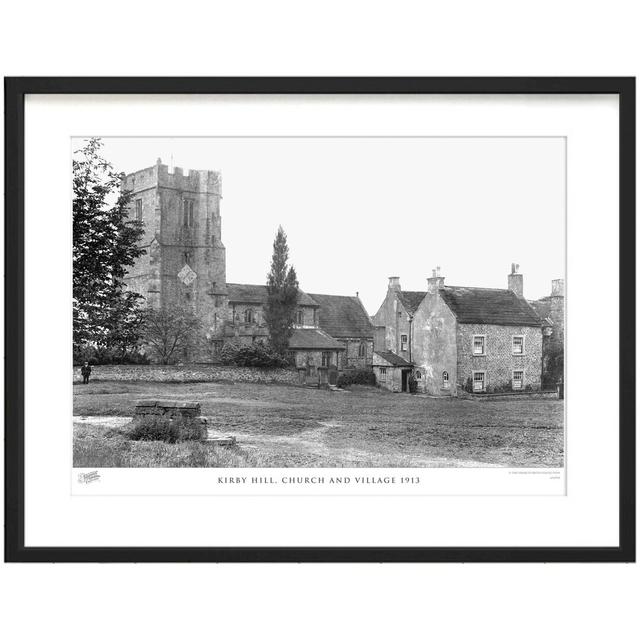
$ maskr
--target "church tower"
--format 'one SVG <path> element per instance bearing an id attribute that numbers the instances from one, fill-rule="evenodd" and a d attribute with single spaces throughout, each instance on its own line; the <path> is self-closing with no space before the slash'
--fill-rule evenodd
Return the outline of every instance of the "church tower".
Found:
<path id="1" fill-rule="evenodd" d="M 225 248 L 221 238 L 221 176 L 218 171 L 192 170 L 185 174 L 181 168 L 175 167 L 172 173 L 159 159 L 154 166 L 127 175 L 124 179 L 123 188 L 131 192 L 130 215 L 144 223 L 144 234 L 140 244 L 146 251 L 129 271 L 125 280 L 131 289 L 145 297 L 148 305 L 157 308 L 176 307 L 193 311 L 201 319 L 207 343 L 222 334 L 226 317 L 227 304 Z M 206 354 L 189 354 L 190 359 L 204 358 Z"/>

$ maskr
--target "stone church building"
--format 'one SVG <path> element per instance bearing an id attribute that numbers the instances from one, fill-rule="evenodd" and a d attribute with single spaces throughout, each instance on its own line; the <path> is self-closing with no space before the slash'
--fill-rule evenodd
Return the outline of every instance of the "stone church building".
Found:
<path id="1" fill-rule="evenodd" d="M 145 252 L 129 271 L 125 279 L 128 287 L 143 296 L 149 305 L 158 309 L 173 306 L 190 310 L 202 321 L 203 333 L 195 350 L 179 354 L 180 361 L 214 362 L 226 342 L 246 344 L 269 338 L 263 312 L 267 297 L 266 285 L 228 283 L 226 279 L 226 254 L 222 238 L 220 206 L 222 195 L 222 176 L 218 171 L 192 170 L 185 174 L 178 166 L 172 171 L 158 159 L 155 165 L 124 176 L 123 188 L 131 193 L 130 215 L 145 224 L 141 244 Z M 308 294 L 300 290 L 293 334 L 289 346 L 295 365 L 311 378 L 328 378 L 330 373 L 349 367 L 371 366 L 373 357 L 373 326 L 367 313 L 357 297 Z"/>

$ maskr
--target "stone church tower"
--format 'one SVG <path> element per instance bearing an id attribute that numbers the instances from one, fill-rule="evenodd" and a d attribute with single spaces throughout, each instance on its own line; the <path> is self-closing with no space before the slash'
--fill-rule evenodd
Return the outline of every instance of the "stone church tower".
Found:
<path id="1" fill-rule="evenodd" d="M 124 176 L 123 188 L 131 192 L 130 216 L 144 222 L 145 232 L 140 244 L 147 252 L 137 260 L 125 279 L 129 288 L 144 296 L 150 306 L 161 308 L 175 305 L 180 308 L 191 309 L 202 321 L 206 337 L 209 341 L 222 334 L 227 313 L 227 301 L 225 248 L 221 239 L 220 201 L 221 197 L 221 174 L 215 171 L 191 170 L 186 176 L 178 166 L 171 173 L 159 158 L 154 166 Z M 184 356 L 198 359 L 198 353 Z"/>

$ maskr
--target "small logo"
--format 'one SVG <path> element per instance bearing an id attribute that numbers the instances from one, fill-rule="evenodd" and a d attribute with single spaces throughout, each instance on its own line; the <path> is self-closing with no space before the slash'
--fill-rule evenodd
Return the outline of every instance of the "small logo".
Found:
<path id="1" fill-rule="evenodd" d="M 100 480 L 100 476 L 97 470 L 95 471 L 80 473 L 78 476 L 78 482 L 86 484 Z"/>

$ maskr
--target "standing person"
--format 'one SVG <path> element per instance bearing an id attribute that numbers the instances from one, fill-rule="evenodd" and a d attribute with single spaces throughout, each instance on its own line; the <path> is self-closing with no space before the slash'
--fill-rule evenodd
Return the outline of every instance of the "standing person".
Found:
<path id="1" fill-rule="evenodd" d="M 83 378 L 83 384 L 89 384 L 89 380 L 91 373 L 92 369 L 88 362 L 85 362 L 81 369 L 81 373 Z"/>

